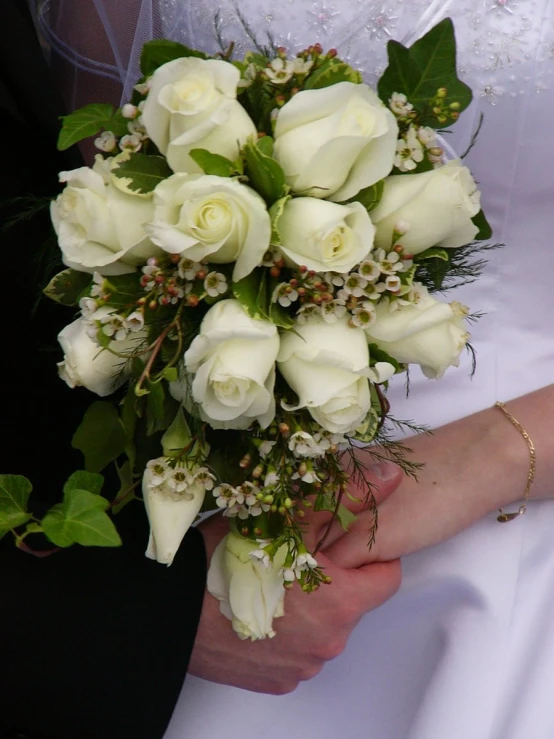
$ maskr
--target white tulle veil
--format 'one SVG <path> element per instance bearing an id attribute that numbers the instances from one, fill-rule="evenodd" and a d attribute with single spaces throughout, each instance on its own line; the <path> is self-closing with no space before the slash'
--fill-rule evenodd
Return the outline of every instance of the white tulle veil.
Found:
<path id="1" fill-rule="evenodd" d="M 162 37 L 185 41 L 187 0 L 32 0 L 38 26 L 50 51 L 52 66 L 65 98 L 67 107 L 72 109 L 93 100 L 109 100 L 114 103 L 127 99 L 139 75 L 139 61 L 142 45 L 150 39 Z"/>

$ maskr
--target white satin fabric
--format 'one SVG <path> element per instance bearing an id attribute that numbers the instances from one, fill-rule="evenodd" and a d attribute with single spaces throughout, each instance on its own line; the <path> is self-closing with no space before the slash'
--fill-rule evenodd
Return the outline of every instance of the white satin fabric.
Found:
<path id="1" fill-rule="evenodd" d="M 213 739 L 225 737 L 280 739 L 478 739 L 554 739 L 554 711 L 551 686 L 554 669 L 554 502 L 532 503 L 526 516 L 503 527 L 491 516 L 448 542 L 405 559 L 403 585 L 399 593 L 381 608 L 367 615 L 353 634 L 345 653 L 325 667 L 319 676 L 285 697 L 264 696 L 210 683 L 189 676 L 165 739 Z M 414 375 L 409 399 L 405 399 L 401 382 L 390 395 L 396 417 L 416 419 L 433 427 L 554 382 L 554 333 L 550 307 L 554 262 L 554 149 L 552 136 L 554 45 L 554 1 L 508 3 L 505 11 L 491 0 L 473 0 L 449 11 L 457 22 L 462 70 L 475 89 L 476 101 L 448 140 L 460 151 L 465 149 L 482 111 L 485 115 L 483 127 L 468 161 L 482 187 L 484 207 L 493 226 L 495 241 L 506 243 L 504 249 L 492 253 L 487 273 L 476 283 L 455 292 L 455 298 L 486 314 L 471 331 L 478 356 L 477 372 L 472 381 L 468 376 L 469 360 L 437 383 Z M 403 16 L 413 20 L 413 5 L 397 4 L 398 30 Z M 372 58 L 365 67 L 369 77 L 379 65 L 379 59 Z M 512 42 L 512 59 L 504 54 Z"/>
<path id="2" fill-rule="evenodd" d="M 477 282 L 449 295 L 486 315 L 471 330 L 479 361 L 474 379 L 469 378 L 470 357 L 436 383 L 413 373 L 410 399 L 405 399 L 401 380 L 390 394 L 394 415 L 434 427 L 554 382 L 554 333 L 551 307 L 554 270 L 554 0 L 330 0 L 185 0 L 137 0 L 130 4 L 115 0 L 92 0 L 104 39 L 110 38 L 111 71 L 116 70 L 119 89 L 129 90 L 135 79 L 139 40 L 163 34 L 211 52 L 235 39 L 241 48 L 253 45 L 245 26 L 257 41 L 267 42 L 266 32 L 275 42 L 295 48 L 319 41 L 327 48 L 336 46 L 374 80 L 385 64 L 385 43 L 389 35 L 409 43 L 447 14 L 454 18 L 458 34 L 460 72 L 475 90 L 475 101 L 447 140 L 460 152 L 464 151 L 483 111 L 484 123 L 475 146 L 467 160 L 481 186 L 485 210 L 504 249 L 492 253 L 485 275 Z M 551 688 L 554 671 L 554 502 L 532 503 L 525 517 L 503 527 L 492 516 L 441 545 L 405 559 L 403 588 L 389 603 L 364 617 L 343 655 L 328 664 L 319 676 L 285 697 L 263 696 L 188 677 L 165 739 L 281 739 L 554 739 L 554 705 Z M 47 0 L 42 26 L 58 50 L 73 23 L 57 25 L 59 39 L 53 39 L 55 13 L 65 0 Z M 94 61 L 105 63 L 98 46 Z M 92 4 L 77 0 L 80 8 Z"/>

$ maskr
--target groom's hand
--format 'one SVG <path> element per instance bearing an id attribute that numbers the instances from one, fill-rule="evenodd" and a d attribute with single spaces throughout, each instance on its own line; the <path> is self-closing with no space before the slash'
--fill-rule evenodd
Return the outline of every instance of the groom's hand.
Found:
<path id="1" fill-rule="evenodd" d="M 399 561 L 364 565 L 367 550 L 362 547 L 359 560 L 354 569 L 337 566 L 324 548 L 317 555 L 318 562 L 332 579 L 332 584 L 323 586 L 316 592 L 306 595 L 297 585 L 285 596 L 285 615 L 275 623 L 277 634 L 274 638 L 256 642 L 241 641 L 233 631 L 229 620 L 220 613 L 218 601 L 206 591 L 202 615 L 189 669 L 190 673 L 203 678 L 257 692 L 283 694 L 293 691 L 301 681 L 310 679 L 319 673 L 326 661 L 337 657 L 343 650 L 354 627 L 365 613 L 380 605 L 393 595 L 400 585 L 401 571 Z M 397 488 L 402 474 L 391 465 L 369 473 L 368 478 L 375 484 L 377 501 L 382 501 Z M 204 537 L 209 560 L 218 543 L 228 530 L 228 522 L 219 515 L 199 525 Z M 307 547 L 313 549 L 328 527 L 329 515 L 310 513 L 304 518 L 311 524 L 305 536 Z M 325 545 L 330 547 L 343 533 L 338 524 L 333 523 Z"/>

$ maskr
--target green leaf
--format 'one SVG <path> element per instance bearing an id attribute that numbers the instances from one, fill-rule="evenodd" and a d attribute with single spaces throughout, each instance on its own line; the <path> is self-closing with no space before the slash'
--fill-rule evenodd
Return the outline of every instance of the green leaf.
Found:
<path id="1" fill-rule="evenodd" d="M 223 177 L 230 177 L 237 173 L 237 169 L 234 163 L 230 160 L 220 155 L 212 153 L 205 149 L 193 149 L 188 153 L 191 157 L 201 168 L 205 174 Z"/>
<path id="2" fill-rule="evenodd" d="M 456 68 L 456 43 L 452 21 L 447 17 L 408 48 L 393 40 L 389 41 L 387 46 L 388 50 L 389 64 L 378 84 L 378 94 L 387 107 L 393 93 L 403 93 L 419 115 L 419 122 L 434 128 L 444 128 L 444 122 L 440 122 L 433 110 L 433 102 L 439 89 L 444 88 L 447 94 L 440 100 L 445 109 L 450 110 L 450 105 L 455 103 L 457 115 L 470 105 L 472 97 L 471 89 L 458 79 Z M 454 120 L 449 117 L 448 122 Z"/>
<path id="3" fill-rule="evenodd" d="M 250 317 L 258 320 L 262 320 L 266 319 L 267 311 L 262 311 L 259 305 L 260 293 L 264 290 L 263 285 L 266 280 L 266 271 L 262 268 L 257 268 L 245 278 L 233 284 L 233 295 L 239 301 Z"/>
<path id="4" fill-rule="evenodd" d="M 290 200 L 290 196 L 288 195 L 282 198 L 281 198 L 274 203 L 269 210 L 269 212 L 271 219 L 272 228 L 271 243 L 276 246 L 280 246 L 282 242 L 278 224 L 279 220 L 283 213 L 286 203 Z"/>
<path id="5" fill-rule="evenodd" d="M 162 382 L 150 383 L 148 386 L 148 393 L 146 396 L 146 409 L 147 435 L 150 436 L 159 431 L 166 429 L 168 425 L 165 412 L 165 391 Z"/>
<path id="6" fill-rule="evenodd" d="M 66 269 L 54 276 L 46 287 L 43 292 L 47 297 L 63 305 L 70 306 L 75 306 L 83 295 L 88 291 L 92 281 L 92 275 L 72 269 Z"/>
<path id="7" fill-rule="evenodd" d="M 112 105 L 106 104 L 95 103 L 86 106 L 66 116 L 62 117 L 62 128 L 59 135 L 57 147 L 61 151 L 67 149 L 73 145 L 86 138 L 93 136 L 103 129 L 109 129 L 113 116 L 114 110 Z"/>
<path id="8" fill-rule="evenodd" d="M 102 475 L 85 471 L 77 471 L 70 476 L 64 487 L 64 493 L 69 493 L 74 490 L 78 489 L 82 490 L 86 490 L 94 494 L 100 494 L 104 483 L 104 479 Z"/>
<path id="9" fill-rule="evenodd" d="M 402 367 L 399 362 L 382 349 L 375 343 L 371 343 L 368 345 L 370 357 L 370 366 L 372 366 L 378 362 L 386 362 L 392 365 L 395 369 L 398 372 Z"/>
<path id="10" fill-rule="evenodd" d="M 179 373 L 177 367 L 165 367 L 162 372 L 163 378 L 169 382 L 177 382 L 179 378 Z"/>
<path id="11" fill-rule="evenodd" d="M 109 505 L 109 501 L 102 497 L 86 490 L 73 489 L 65 494 L 63 503 L 54 506 L 47 514 L 42 521 L 42 528 L 47 537 L 56 545 L 63 548 L 68 547 L 76 543 L 85 546 L 98 546 L 111 547 L 120 546 L 122 542 L 112 521 L 105 512 Z"/>
<path id="12" fill-rule="evenodd" d="M 190 57 L 195 57 L 205 59 L 209 58 L 207 55 L 199 51 L 191 49 L 179 43 L 163 39 L 155 39 L 144 44 L 141 55 L 140 64 L 141 73 L 145 76 L 149 76 L 158 68 L 164 64 L 179 58 Z"/>
<path id="13" fill-rule="evenodd" d="M 16 475 L 0 475 L 0 534 L 25 524 L 32 518 L 31 514 L 27 512 L 28 499 L 32 489 L 32 485 L 28 479 L 22 476 Z"/>
<path id="14" fill-rule="evenodd" d="M 285 175 L 283 170 L 277 161 L 263 153 L 262 149 L 265 145 L 259 146 L 259 142 L 250 139 L 243 149 L 245 159 L 247 174 L 249 178 L 251 186 L 261 195 L 269 206 L 287 194 L 288 189 L 286 185 Z M 267 137 L 262 137 L 261 141 Z"/>
<path id="15" fill-rule="evenodd" d="M 280 283 L 279 279 L 270 277 L 269 282 L 268 296 L 270 301 L 269 308 L 269 320 L 278 327 L 289 330 L 294 327 L 294 320 L 286 309 L 278 303 L 272 301 L 272 297 L 275 290 Z"/>
<path id="16" fill-rule="evenodd" d="M 123 188 L 133 194 L 147 194 L 152 192 L 158 184 L 173 174 L 165 158 L 160 156 L 152 156 L 138 152 L 129 154 L 128 158 L 122 159 L 114 165 L 111 171 L 113 175 L 122 181 Z"/>
<path id="17" fill-rule="evenodd" d="M 100 472 L 126 450 L 126 437 L 124 429 L 116 409 L 111 403 L 104 401 L 97 401 L 88 408 L 81 424 L 75 433 L 72 440 L 72 446 L 82 451 L 85 457 L 85 469 L 90 472 Z"/>
<path id="18" fill-rule="evenodd" d="M 274 148 L 274 139 L 268 135 L 263 136 L 259 137 L 256 144 L 258 149 L 262 152 L 262 154 L 268 157 L 272 157 Z"/>
<path id="19" fill-rule="evenodd" d="M 126 308 L 135 307 L 138 299 L 144 295 L 144 290 L 140 287 L 141 275 L 138 271 L 121 275 L 106 277 L 105 289 L 110 295 L 107 305 L 111 308 Z"/>
<path id="20" fill-rule="evenodd" d="M 174 419 L 162 438 L 162 442 L 163 454 L 167 457 L 171 457 L 178 456 L 182 452 L 184 447 L 190 443 L 192 439 L 192 435 L 184 414 L 183 406 L 180 406 Z"/>
<path id="21" fill-rule="evenodd" d="M 344 531 L 348 532 L 351 525 L 356 521 L 358 517 L 348 509 L 342 502 L 339 506 L 337 513 L 337 518 L 342 527 Z"/>
<path id="22" fill-rule="evenodd" d="M 381 420 L 377 411 L 372 407 L 361 425 L 356 428 L 354 437 L 355 439 L 364 443 L 370 443 L 374 439 L 379 427 Z"/>
<path id="23" fill-rule="evenodd" d="M 381 180 L 371 186 L 360 190 L 357 195 L 348 202 L 359 202 L 369 211 L 373 210 L 380 202 L 384 191 L 384 180 Z"/>
<path id="24" fill-rule="evenodd" d="M 439 259 L 443 261 L 450 262 L 450 257 L 448 253 L 445 249 L 438 247 L 432 247 L 420 253 L 414 257 L 414 261 L 418 262 L 429 259 Z"/>
<path id="25" fill-rule="evenodd" d="M 474 224 L 479 230 L 478 234 L 475 236 L 475 240 L 481 241 L 485 241 L 491 239 L 493 232 L 491 227 L 487 220 L 482 209 L 472 220 Z"/>
<path id="26" fill-rule="evenodd" d="M 304 87 L 306 90 L 313 89 L 319 89 L 343 82 L 348 82 L 358 84 L 362 83 L 362 76 L 360 72 L 354 69 L 345 62 L 337 58 L 334 58 L 327 61 L 307 78 Z"/>

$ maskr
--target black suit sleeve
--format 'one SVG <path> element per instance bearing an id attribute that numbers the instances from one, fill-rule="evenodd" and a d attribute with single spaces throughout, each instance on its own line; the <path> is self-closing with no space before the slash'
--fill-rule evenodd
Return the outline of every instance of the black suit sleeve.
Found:
<path id="1" fill-rule="evenodd" d="M 16 549 L 10 534 L 0 540 L 0 739 L 22 734 L 33 739 L 162 739 L 183 682 L 200 615 L 206 575 L 205 551 L 200 533 L 191 530 L 170 569 L 146 559 L 147 523 L 141 504 L 132 503 L 115 520 L 125 545 L 119 549 L 71 548 L 44 559 L 35 558 Z M 71 436 L 91 398 L 85 391 L 71 391 L 56 376 L 56 333 L 72 319 L 72 312 L 45 300 L 31 317 L 36 291 L 36 262 L 49 231 L 48 212 L 0 234 L 1 289 L 0 354 L 0 415 L 3 433 L 0 445 L 0 473 L 23 473 L 34 483 L 33 499 L 41 505 L 56 502 L 65 478 L 82 463 L 70 445 Z M 57 171 L 80 166 L 79 154 L 55 151 L 60 103 L 23 0 L 0 0 L 0 203 L 0 220 L 20 206 L 6 205 L 7 200 L 20 195 L 52 196 L 57 190 Z"/>

